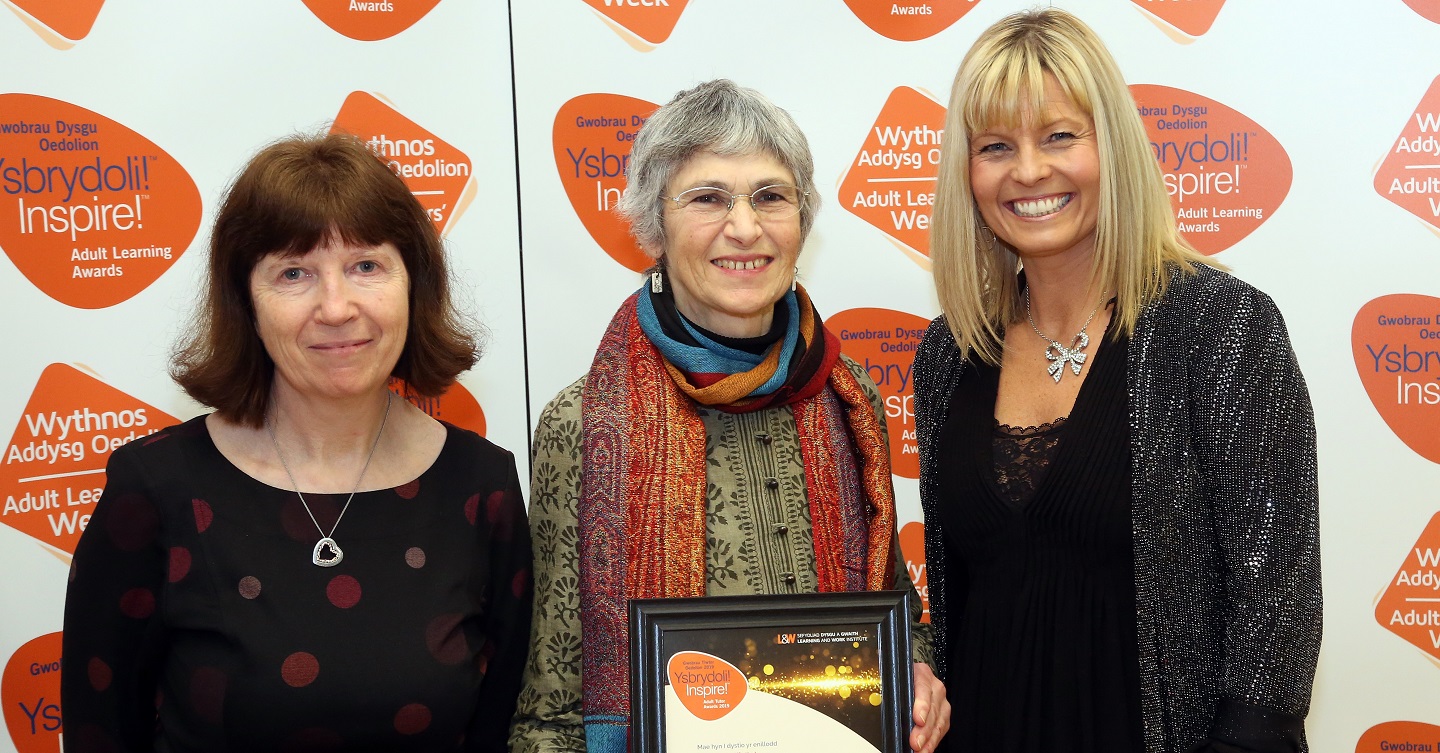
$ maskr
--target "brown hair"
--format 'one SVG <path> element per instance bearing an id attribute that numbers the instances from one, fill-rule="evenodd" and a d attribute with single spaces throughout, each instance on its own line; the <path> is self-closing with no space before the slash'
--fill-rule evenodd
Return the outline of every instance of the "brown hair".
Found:
<path id="1" fill-rule="evenodd" d="M 479 358 L 479 333 L 464 321 L 452 303 L 444 248 L 431 220 L 403 180 L 356 137 L 346 134 L 290 137 L 265 147 L 250 160 L 231 186 L 217 213 L 210 243 L 207 287 L 194 321 L 172 355 L 171 377 L 194 399 L 236 423 L 259 427 L 265 419 L 275 367 L 256 331 L 250 277 L 255 266 L 267 255 L 299 256 L 332 241 L 371 248 L 388 242 L 398 250 L 409 276 L 409 323 L 404 346 L 392 373 L 424 396 L 439 395 Z"/>

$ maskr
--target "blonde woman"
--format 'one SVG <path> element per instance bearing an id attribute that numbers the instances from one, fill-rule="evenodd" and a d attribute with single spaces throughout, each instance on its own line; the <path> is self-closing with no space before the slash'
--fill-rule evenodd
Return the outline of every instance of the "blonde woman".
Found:
<path id="1" fill-rule="evenodd" d="M 932 615 L 939 670 L 953 704 L 949 751 L 1165 752 L 1305 750 L 1303 725 L 1321 636 L 1315 438 L 1311 404 L 1279 311 L 1267 296 L 1208 263 L 1180 238 L 1145 132 L 1117 65 L 1095 34 L 1071 14 L 1051 9 L 1007 16 L 981 35 L 956 74 L 947 121 L 931 253 L 941 309 L 916 356 L 915 383 Z"/>

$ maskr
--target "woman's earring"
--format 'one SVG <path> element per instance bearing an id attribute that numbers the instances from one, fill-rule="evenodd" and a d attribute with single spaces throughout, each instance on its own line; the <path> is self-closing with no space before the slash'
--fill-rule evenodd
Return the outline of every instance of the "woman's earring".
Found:
<path id="1" fill-rule="evenodd" d="M 982 240 L 987 248 L 992 247 L 995 245 L 997 239 L 993 231 L 986 225 L 982 223 L 980 227 L 980 236 Z"/>
<path id="2" fill-rule="evenodd" d="M 794 269 L 792 280 L 791 291 L 794 292 L 797 290 L 799 271 L 798 264 Z"/>
<path id="3" fill-rule="evenodd" d="M 664 290 L 662 269 L 658 267 L 650 273 L 650 289 L 653 294 L 660 294 Z"/>

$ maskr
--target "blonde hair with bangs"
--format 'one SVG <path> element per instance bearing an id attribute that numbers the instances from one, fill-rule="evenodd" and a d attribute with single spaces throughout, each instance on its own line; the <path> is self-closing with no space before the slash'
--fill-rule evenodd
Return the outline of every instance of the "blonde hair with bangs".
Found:
<path id="1" fill-rule="evenodd" d="M 991 126 L 1019 126 L 1025 118 L 1044 112 L 1046 75 L 1052 75 L 1076 107 L 1094 120 L 1101 173 L 1092 278 L 1116 296 L 1114 336 L 1132 335 L 1142 307 L 1164 295 L 1171 265 L 1193 274 L 1195 264 L 1218 266 L 1193 250 L 1178 232 L 1160 169 L 1130 92 L 1112 56 L 1091 29 L 1069 12 L 1052 8 L 1009 15 L 982 33 L 964 58 L 953 82 L 947 115 L 931 235 L 931 261 L 939 302 L 959 349 L 992 364 L 1000 364 L 1004 327 L 1025 317 L 1016 275 L 1020 267 L 1018 255 L 999 238 L 989 243 L 970 183 L 970 136 Z"/>

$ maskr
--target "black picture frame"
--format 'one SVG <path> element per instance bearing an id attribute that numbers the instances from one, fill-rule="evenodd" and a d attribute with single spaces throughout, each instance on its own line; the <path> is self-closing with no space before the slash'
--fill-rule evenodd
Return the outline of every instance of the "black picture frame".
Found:
<path id="1" fill-rule="evenodd" d="M 856 730 L 883 753 L 906 753 L 912 724 L 913 680 L 908 591 L 885 591 L 631 600 L 629 614 L 631 702 L 631 750 L 637 753 L 667 753 L 665 710 L 668 660 L 684 648 L 665 649 L 688 641 L 727 642 L 733 637 L 781 645 L 785 637 L 852 635 L 855 630 L 835 631 L 858 626 L 873 636 L 875 661 L 880 673 L 879 730 Z M 766 749 L 768 753 L 790 753 L 782 747 Z M 719 656 L 738 668 L 737 657 Z"/>

